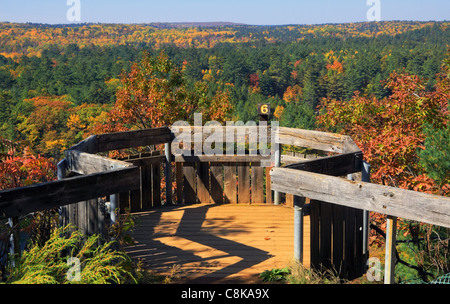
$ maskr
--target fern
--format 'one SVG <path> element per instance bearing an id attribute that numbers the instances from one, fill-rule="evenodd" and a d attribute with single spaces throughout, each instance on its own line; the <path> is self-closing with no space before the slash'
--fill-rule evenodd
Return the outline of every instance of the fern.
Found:
<path id="1" fill-rule="evenodd" d="M 17 284 L 64 284 L 73 283 L 84 284 L 137 283 L 133 275 L 130 258 L 123 252 L 113 250 L 111 246 L 115 243 L 111 242 L 98 246 L 100 237 L 96 235 L 87 238 L 76 230 L 69 234 L 69 231 L 74 227 L 66 226 L 54 230 L 50 238 L 43 246 L 33 245 L 29 250 L 24 252 L 9 276 L 8 283 Z M 72 257 L 77 258 L 80 263 L 80 280 L 76 281 L 71 281 L 66 277 L 71 267 L 67 261 Z"/>

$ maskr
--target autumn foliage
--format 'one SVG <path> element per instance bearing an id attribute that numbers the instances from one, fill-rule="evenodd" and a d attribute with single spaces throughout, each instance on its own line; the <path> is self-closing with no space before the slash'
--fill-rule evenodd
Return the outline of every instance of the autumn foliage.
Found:
<path id="1" fill-rule="evenodd" d="M 373 182 L 396 187 L 433 193 L 449 194 L 449 187 L 447 183 L 438 184 L 428 176 L 426 170 L 420 165 L 418 153 L 420 149 L 426 149 L 423 145 L 426 137 L 425 131 L 427 124 L 439 129 L 445 128 L 449 121 L 448 110 L 448 101 L 450 97 L 448 82 L 445 78 L 440 77 L 435 90 L 430 92 L 425 89 L 422 79 L 414 75 L 393 73 L 385 85 L 392 92 L 387 98 L 379 99 L 374 97 L 362 96 L 358 91 L 350 101 L 341 101 L 333 99 L 324 99 L 321 104 L 322 113 L 318 118 L 319 124 L 325 129 L 336 128 L 341 132 L 351 136 L 364 153 L 365 158 L 372 166 L 371 178 Z M 445 80 L 448 87 L 443 87 Z"/>
<path id="2" fill-rule="evenodd" d="M 450 81 L 448 64 L 444 66 L 437 78 L 433 90 L 426 90 L 423 79 L 407 73 L 392 73 L 386 83 L 386 87 L 391 93 L 386 97 L 379 100 L 375 97 L 365 96 L 358 92 L 348 102 L 329 98 L 323 100 L 320 106 L 321 112 L 317 119 L 323 129 L 336 130 L 351 136 L 364 153 L 365 160 L 371 164 L 371 182 L 395 187 L 448 196 L 450 196 L 449 118 Z M 448 242 L 450 230 L 403 219 L 399 219 L 398 226 L 401 236 L 412 240 L 408 248 L 402 247 L 401 259 L 411 261 L 421 279 L 425 281 L 434 275 L 447 273 L 450 268 L 448 260 Z M 371 222 L 383 230 L 386 228 L 385 216 L 381 214 L 371 213 Z M 370 238 L 371 244 L 382 246 L 383 242 L 372 229 Z M 430 237 L 437 236 L 437 240 Z"/>
<path id="3" fill-rule="evenodd" d="M 178 120 L 192 121 L 194 112 L 202 112 L 204 120 L 211 120 L 224 121 L 230 113 L 232 106 L 227 92 L 219 89 L 214 92 L 209 91 L 208 82 L 200 81 L 189 87 L 184 80 L 183 71 L 176 67 L 162 51 L 157 57 L 152 57 L 148 53 L 144 53 L 142 60 L 132 66 L 131 71 L 122 75 L 121 80 L 121 86 L 117 92 L 117 100 L 111 111 L 98 119 L 91 130 L 95 133 L 115 132 L 127 130 L 152 128 L 171 125 Z"/>
<path id="4" fill-rule="evenodd" d="M 371 165 L 371 180 L 375 183 L 443 195 L 450 195 L 450 133 L 448 103 L 450 96 L 450 56 L 441 72 L 435 77 L 447 49 L 446 42 L 450 36 L 450 22 L 426 22 L 387 21 L 338 24 L 277 26 L 174 24 L 94 24 L 60 25 L 0 23 L 0 190 L 32 184 L 55 179 L 55 164 L 72 145 L 93 134 L 170 126 L 180 119 L 193 125 L 194 114 L 201 112 L 204 122 L 214 120 L 222 123 L 229 119 L 243 121 L 257 120 L 257 104 L 270 103 L 273 110 L 269 119 L 279 121 L 281 126 L 314 130 L 318 126 L 323 130 L 343 133 L 352 137 L 364 153 L 365 158 Z M 422 226 L 401 222 L 405 231 L 422 231 L 415 239 L 427 239 L 429 232 L 423 233 Z M 433 254 L 422 249 L 423 261 Z M 380 223 L 383 217 L 377 215 L 371 219 Z M 115 153 L 137 153 L 134 149 Z M 154 150 L 161 147 L 141 147 Z"/>
<path id="5" fill-rule="evenodd" d="M 25 147 L 21 151 L 17 144 L 15 144 L 5 139 L 0 138 L 0 148 L 3 150 L 0 157 L 0 190 L 2 190 L 30 185 L 36 183 L 44 182 L 55 179 L 56 167 L 51 159 L 46 158 L 39 155 L 35 156 L 29 152 L 29 148 Z"/>
<path id="6" fill-rule="evenodd" d="M 259 28 L 252 26 L 249 31 L 243 31 L 239 28 L 228 25 L 216 27 L 202 27 L 188 24 L 184 25 L 169 24 L 165 25 L 157 24 L 85 24 L 78 27 L 68 26 L 67 27 L 44 25 L 36 27 L 28 24 L 0 23 L 0 53 L 8 57 L 14 57 L 18 58 L 23 55 L 32 56 L 40 56 L 43 50 L 54 44 L 65 45 L 78 44 L 81 48 L 90 45 L 102 46 L 115 45 L 137 45 L 143 43 L 147 43 L 155 48 L 161 48 L 168 45 L 173 45 L 183 48 L 212 48 L 221 43 L 247 43 L 261 40 L 271 43 L 278 42 L 288 39 L 301 41 L 306 38 L 316 38 L 325 37 L 336 38 L 359 37 L 373 37 L 381 35 L 394 36 L 410 31 L 432 26 L 434 22 L 409 22 L 388 21 L 373 23 L 358 23 L 315 25 L 291 25 L 280 28 L 272 27 Z M 443 22 L 442 27 L 448 26 L 448 22 Z M 275 34 L 286 38 L 274 37 Z"/>
<path id="7" fill-rule="evenodd" d="M 76 107 L 69 96 L 38 96 L 24 101 L 27 106 L 27 110 L 19 116 L 19 123 L 17 127 L 22 139 L 30 149 L 31 153 L 57 158 L 61 156 L 64 151 L 76 143 L 82 140 L 86 133 L 99 115 L 103 112 L 108 111 L 108 106 L 93 104 L 83 104 Z"/>

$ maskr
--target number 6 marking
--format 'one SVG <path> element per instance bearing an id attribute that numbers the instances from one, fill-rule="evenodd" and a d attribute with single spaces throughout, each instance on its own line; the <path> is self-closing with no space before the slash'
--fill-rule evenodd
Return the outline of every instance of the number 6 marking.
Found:
<path id="1" fill-rule="evenodd" d="M 262 114 L 267 114 L 268 112 L 268 106 L 269 105 L 266 104 L 262 105 L 260 109 Z"/>

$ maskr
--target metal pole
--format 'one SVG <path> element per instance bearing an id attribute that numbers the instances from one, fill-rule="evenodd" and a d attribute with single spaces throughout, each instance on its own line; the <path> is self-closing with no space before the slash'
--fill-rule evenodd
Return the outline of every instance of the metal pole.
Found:
<path id="1" fill-rule="evenodd" d="M 367 259 L 368 257 L 368 252 L 369 222 L 369 214 L 370 214 L 368 210 L 364 210 L 363 213 L 363 254 Z M 370 182 L 370 164 L 364 161 L 362 163 L 362 181 L 365 182 Z"/>
<path id="2" fill-rule="evenodd" d="M 118 205 L 118 194 L 114 194 L 110 195 L 110 217 L 111 225 L 115 224 L 116 222 L 116 215 L 115 211 Z"/>
<path id="3" fill-rule="evenodd" d="M 303 218 L 304 214 L 303 213 L 303 208 L 304 203 L 301 202 L 302 197 L 294 196 L 294 258 L 301 263 L 303 263 L 303 237 L 304 233 L 303 229 L 304 223 Z"/>
<path id="4" fill-rule="evenodd" d="M 166 204 L 172 204 L 172 178 L 171 157 L 171 143 L 169 142 L 170 143 L 165 143 L 165 150 L 166 164 L 165 169 L 166 189 Z"/>
<path id="5" fill-rule="evenodd" d="M 9 218 L 8 221 L 9 226 L 11 227 L 10 242 L 10 254 L 12 258 L 11 261 L 11 265 L 14 269 L 15 266 L 15 262 L 16 256 L 15 257 L 16 249 L 16 243 L 15 234 L 14 223 L 13 218 Z"/>
<path id="6" fill-rule="evenodd" d="M 280 167 L 281 165 L 281 148 L 279 143 L 275 143 L 275 150 L 274 154 L 275 158 L 275 167 Z M 280 192 L 276 191 L 274 191 L 274 203 L 275 205 L 279 205 L 280 203 Z"/>
<path id="7" fill-rule="evenodd" d="M 64 159 L 60 161 L 57 165 L 57 179 L 60 180 L 64 179 L 66 176 L 66 171 L 68 167 L 68 163 L 66 159 L 64 157 Z M 59 209 L 59 216 L 60 226 L 64 226 L 66 221 L 67 213 L 66 214 L 67 207 L 65 206 L 61 206 Z"/>

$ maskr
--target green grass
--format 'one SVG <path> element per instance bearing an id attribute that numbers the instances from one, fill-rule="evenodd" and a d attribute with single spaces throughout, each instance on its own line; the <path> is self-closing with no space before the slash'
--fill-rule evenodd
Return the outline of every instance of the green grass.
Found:
<path id="1" fill-rule="evenodd" d="M 277 269 L 267 270 L 260 274 L 260 278 L 265 282 L 269 282 L 272 283 L 276 282 L 290 284 L 339 284 L 343 281 L 336 275 L 334 271 L 330 270 L 325 271 L 321 272 L 313 269 L 304 267 L 303 264 L 297 261 L 293 260 L 287 267 L 281 269 Z"/>

